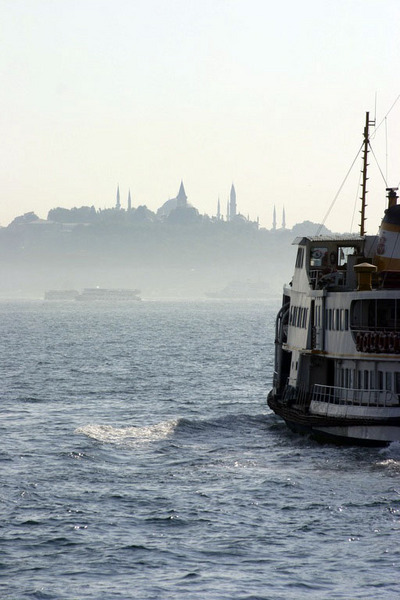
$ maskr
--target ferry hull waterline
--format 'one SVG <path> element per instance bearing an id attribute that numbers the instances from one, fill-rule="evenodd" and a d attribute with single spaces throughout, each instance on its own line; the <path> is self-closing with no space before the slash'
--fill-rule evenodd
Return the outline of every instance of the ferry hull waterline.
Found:
<path id="1" fill-rule="evenodd" d="M 277 316 L 275 332 L 275 363 L 272 389 L 268 396 L 268 406 L 295 432 L 308 435 L 320 441 L 371 446 L 383 446 L 400 441 L 400 207 L 397 203 L 397 188 L 387 188 L 388 204 L 378 234 L 374 236 L 365 234 L 365 203 L 370 120 L 367 112 L 364 132 L 362 201 L 360 235 L 313 236 L 298 238 L 293 242 L 298 248 L 293 278 L 289 285 L 284 286 L 282 304 Z"/>

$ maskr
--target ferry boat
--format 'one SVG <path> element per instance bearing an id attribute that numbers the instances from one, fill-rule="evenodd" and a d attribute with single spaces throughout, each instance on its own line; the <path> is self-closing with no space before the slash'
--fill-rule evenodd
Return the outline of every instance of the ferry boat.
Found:
<path id="1" fill-rule="evenodd" d="M 129 289 L 101 288 L 97 287 L 95 288 L 85 288 L 76 298 L 76 300 L 86 302 L 125 302 L 140 301 L 140 290 L 136 289 Z"/>
<path id="2" fill-rule="evenodd" d="M 354 235 L 311 236 L 297 238 L 293 243 L 298 246 L 292 282 L 284 286 L 282 304 L 277 316 L 275 334 L 275 364 L 272 389 L 268 396 L 268 405 L 295 432 L 307 434 L 321 441 L 374 446 L 383 446 L 400 440 L 400 206 L 397 202 L 397 188 L 387 188 L 388 202 L 378 235 L 365 235 L 365 206 L 370 119 L 367 112 L 363 140 L 362 200 L 360 234 Z"/>

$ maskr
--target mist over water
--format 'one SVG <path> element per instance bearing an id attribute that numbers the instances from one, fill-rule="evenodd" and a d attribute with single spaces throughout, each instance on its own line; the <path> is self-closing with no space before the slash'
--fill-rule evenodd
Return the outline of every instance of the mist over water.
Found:
<path id="1" fill-rule="evenodd" d="M 45 599 L 235 600 L 266 599 L 393 599 L 399 597 L 400 451 L 398 443 L 383 450 L 323 446 L 291 433 L 266 406 L 266 396 L 272 381 L 274 321 L 279 301 L 236 302 L 207 300 L 187 302 L 143 302 L 120 306 L 34 301 L 0 303 L 2 385 L 0 527 L 0 596 L 6 600 Z"/>

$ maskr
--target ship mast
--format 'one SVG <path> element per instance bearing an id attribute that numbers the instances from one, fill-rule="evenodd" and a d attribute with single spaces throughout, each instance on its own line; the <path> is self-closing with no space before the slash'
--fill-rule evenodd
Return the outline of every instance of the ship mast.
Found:
<path id="1" fill-rule="evenodd" d="M 361 212 L 360 235 L 363 236 L 365 235 L 365 223 L 366 219 L 365 215 L 366 203 L 366 196 L 367 192 L 366 185 L 368 177 L 367 176 L 369 141 L 369 125 L 375 125 L 375 121 L 370 121 L 369 116 L 369 112 L 366 112 L 366 120 L 364 130 L 363 157 L 362 183 L 361 185 L 362 189 L 361 198 Z"/>

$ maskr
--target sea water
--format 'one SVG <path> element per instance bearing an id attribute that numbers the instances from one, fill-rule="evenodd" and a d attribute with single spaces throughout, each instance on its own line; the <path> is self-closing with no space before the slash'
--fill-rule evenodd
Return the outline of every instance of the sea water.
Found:
<path id="1" fill-rule="evenodd" d="M 162 600 L 395 599 L 400 597 L 400 448 L 394 444 L 385 449 L 346 448 L 319 444 L 291 433 L 265 404 L 273 372 L 274 317 L 280 301 L 234 302 L 212 300 L 195 302 L 143 302 L 122 306 L 34 301 L 0 303 L 1 435 L 0 458 L 0 599 L 75 600 Z"/>

